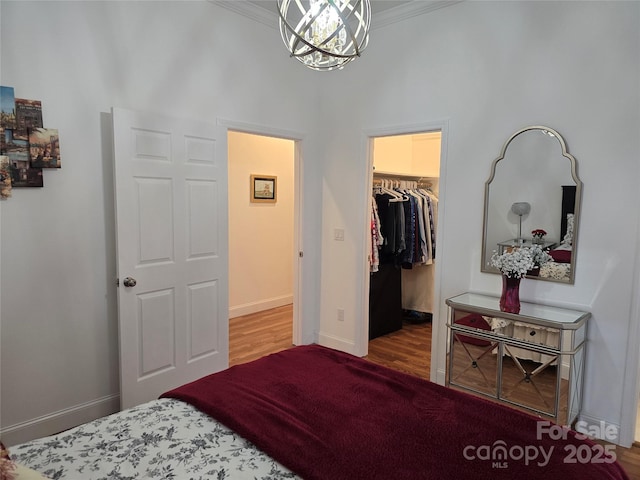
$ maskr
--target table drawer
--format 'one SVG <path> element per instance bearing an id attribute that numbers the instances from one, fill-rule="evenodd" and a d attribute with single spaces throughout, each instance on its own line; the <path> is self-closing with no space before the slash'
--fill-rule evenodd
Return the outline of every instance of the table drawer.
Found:
<path id="1" fill-rule="evenodd" d="M 538 326 L 526 323 L 499 318 L 491 317 L 486 320 L 491 326 L 492 331 L 502 336 L 515 339 L 535 345 L 540 345 L 560 350 L 561 346 L 561 333 L 560 329 L 549 327 Z"/>

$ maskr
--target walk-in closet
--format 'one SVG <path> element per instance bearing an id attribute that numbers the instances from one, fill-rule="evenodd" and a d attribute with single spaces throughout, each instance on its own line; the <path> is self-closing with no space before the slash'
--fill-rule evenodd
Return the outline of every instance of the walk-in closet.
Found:
<path id="1" fill-rule="evenodd" d="M 436 241 L 441 140 L 441 132 L 426 132 L 413 134 L 376 137 L 373 144 L 373 174 L 371 201 L 371 243 L 369 295 L 369 340 L 400 331 L 404 325 L 431 322 L 433 313 L 435 270 L 438 252 Z"/>

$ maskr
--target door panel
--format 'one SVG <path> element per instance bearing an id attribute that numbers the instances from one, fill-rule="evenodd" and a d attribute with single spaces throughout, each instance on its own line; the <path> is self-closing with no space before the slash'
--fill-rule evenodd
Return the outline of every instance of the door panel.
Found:
<path id="1" fill-rule="evenodd" d="M 120 341 L 121 404 L 123 409 L 157 398 L 163 392 L 228 366 L 228 274 L 227 174 L 224 142 L 219 142 L 216 127 L 211 124 L 113 108 L 115 167 L 117 239 L 119 284 L 118 297 Z M 135 278 L 135 286 L 124 286 L 124 277 Z"/>
<path id="2" fill-rule="evenodd" d="M 140 362 L 138 374 L 138 379 L 143 379 L 160 372 L 175 368 L 175 340 L 173 332 L 174 318 L 174 292 L 172 288 L 166 290 L 137 295 L 137 329 L 140 334 L 138 338 L 139 342 L 138 347 L 140 355 Z"/>
<path id="3" fill-rule="evenodd" d="M 189 286 L 189 327 L 190 337 L 189 362 L 196 361 L 204 356 L 215 352 L 218 344 L 218 333 L 216 327 L 219 321 L 211 321 L 210 312 L 217 312 L 217 307 L 215 304 L 218 297 L 217 281 L 213 281 Z"/>

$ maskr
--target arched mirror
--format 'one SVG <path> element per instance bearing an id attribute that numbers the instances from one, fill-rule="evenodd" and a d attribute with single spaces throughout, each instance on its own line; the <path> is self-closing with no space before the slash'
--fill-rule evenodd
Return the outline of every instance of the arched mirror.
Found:
<path id="1" fill-rule="evenodd" d="M 498 158 L 494 160 L 485 188 L 482 257 L 481 271 L 499 274 L 499 270 L 491 265 L 491 258 L 494 253 L 537 243 L 554 259 L 531 272 L 526 277 L 574 284 L 577 248 L 577 231 L 579 219 L 582 184 L 577 175 L 577 161 L 567 150 L 565 142 L 559 133 L 549 127 L 539 126 L 530 126 L 516 132 L 506 141 Z"/>

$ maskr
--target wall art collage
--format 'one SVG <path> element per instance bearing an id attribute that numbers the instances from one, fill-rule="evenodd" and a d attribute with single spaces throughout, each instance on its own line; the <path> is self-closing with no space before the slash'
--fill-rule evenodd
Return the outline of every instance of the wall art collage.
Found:
<path id="1" fill-rule="evenodd" d="M 0 198 L 5 199 L 11 197 L 12 188 L 29 187 L 43 187 L 43 169 L 61 167 L 60 147 L 58 129 L 44 128 L 41 101 L 16 98 L 13 87 L 0 86 Z"/>

